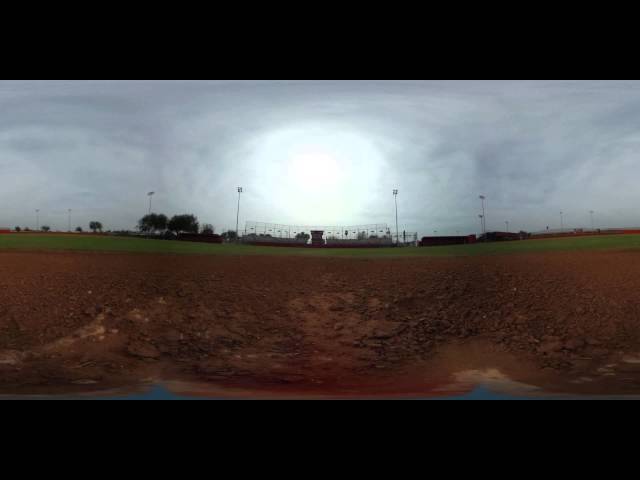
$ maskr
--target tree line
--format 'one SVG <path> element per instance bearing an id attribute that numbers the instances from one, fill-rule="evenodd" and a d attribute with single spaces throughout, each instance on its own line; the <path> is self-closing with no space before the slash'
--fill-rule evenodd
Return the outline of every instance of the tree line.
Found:
<path id="1" fill-rule="evenodd" d="M 162 214 L 151 213 L 141 218 L 138 223 L 138 230 L 143 233 L 159 233 L 172 232 L 176 234 L 182 233 L 203 234 L 214 234 L 214 227 L 209 224 L 203 224 L 201 229 L 197 216 L 190 214 L 175 215 L 169 219 L 166 215 Z"/>
<path id="2" fill-rule="evenodd" d="M 89 225 L 89 229 L 94 233 L 101 232 L 101 234 L 103 230 L 103 226 L 101 222 L 97 221 L 91 221 Z M 30 228 L 26 227 L 24 229 L 19 226 L 14 227 L 14 232 L 28 232 L 32 231 Z M 34 231 L 51 232 L 51 227 L 47 225 L 44 225 L 39 228 L 39 230 Z M 79 233 L 83 232 L 83 228 L 79 226 L 74 230 Z"/>

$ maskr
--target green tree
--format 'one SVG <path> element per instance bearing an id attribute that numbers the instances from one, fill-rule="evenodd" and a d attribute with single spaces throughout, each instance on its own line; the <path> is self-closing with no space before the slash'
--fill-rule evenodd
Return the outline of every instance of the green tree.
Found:
<path id="1" fill-rule="evenodd" d="M 168 223 L 168 218 L 166 215 L 162 214 L 158 214 L 156 218 L 155 227 L 157 231 L 164 231 L 167 229 Z"/>
<path id="2" fill-rule="evenodd" d="M 98 231 L 102 232 L 103 228 L 103 224 L 102 226 L 101 222 L 95 221 L 91 221 L 89 225 L 90 229 L 95 233 Z"/>
<path id="3" fill-rule="evenodd" d="M 82 227 L 79 226 L 74 230 L 79 233 L 83 232 L 83 231 Z"/>
<path id="4" fill-rule="evenodd" d="M 202 230 L 201 233 L 206 235 L 210 235 L 214 234 L 215 230 L 212 224 L 205 224 L 202 226 Z"/>
<path id="5" fill-rule="evenodd" d="M 49 226 L 45 225 L 41 227 L 41 231 L 45 232 L 49 232 L 51 230 Z"/>
<path id="6" fill-rule="evenodd" d="M 223 232 L 221 236 L 222 236 L 225 241 L 233 241 L 237 239 L 238 237 L 237 233 L 234 231 L 225 231 L 227 232 Z"/>
<path id="7" fill-rule="evenodd" d="M 310 235 L 308 233 L 304 232 L 299 232 L 295 237 L 296 240 L 303 240 L 306 242 L 310 239 Z"/>
<path id="8" fill-rule="evenodd" d="M 184 214 L 182 215 L 176 215 L 171 218 L 167 225 L 168 229 L 176 233 L 193 233 L 197 234 L 199 231 L 199 226 L 198 219 L 194 215 L 188 214 Z"/>
<path id="9" fill-rule="evenodd" d="M 17 226 L 13 229 L 17 232 L 21 232 L 21 227 Z"/>
<path id="10" fill-rule="evenodd" d="M 167 229 L 168 219 L 166 215 L 162 214 L 158 214 L 152 213 L 145 216 L 139 220 L 138 225 L 138 229 L 142 232 L 151 232 L 164 231 Z"/>

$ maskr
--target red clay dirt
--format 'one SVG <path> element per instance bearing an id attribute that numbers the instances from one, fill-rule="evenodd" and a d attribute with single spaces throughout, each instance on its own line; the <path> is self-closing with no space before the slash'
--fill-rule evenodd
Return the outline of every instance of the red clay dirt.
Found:
<path id="1" fill-rule="evenodd" d="M 467 389 L 454 381 L 459 372 L 496 368 L 515 381 L 542 386 L 548 391 L 569 391 L 585 393 L 640 393 L 640 302 L 640 252 L 578 252 L 455 258 L 359 259 L 267 256 L 262 257 L 0 252 L 0 393 L 46 393 L 96 391 L 176 380 L 191 382 L 190 390 L 280 396 L 427 396 Z"/>

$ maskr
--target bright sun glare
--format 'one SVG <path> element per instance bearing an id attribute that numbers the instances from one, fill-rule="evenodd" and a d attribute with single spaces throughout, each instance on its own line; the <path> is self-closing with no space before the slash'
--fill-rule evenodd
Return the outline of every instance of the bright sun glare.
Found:
<path id="1" fill-rule="evenodd" d="M 331 125 L 301 125 L 270 132 L 256 141 L 252 159 L 256 176 L 262 182 L 254 188 L 261 191 L 265 220 L 277 222 L 306 222 L 301 224 L 326 224 L 355 220 L 370 198 L 368 194 L 379 183 L 383 162 L 382 155 L 367 136 L 358 131 Z"/>
<path id="2" fill-rule="evenodd" d="M 313 185 L 317 188 L 324 190 L 334 190 L 339 186 L 343 179 L 342 172 L 340 166 L 335 158 L 329 154 L 318 152 L 311 152 L 293 156 L 290 162 L 289 171 L 289 176 L 294 183 L 309 185 Z"/>

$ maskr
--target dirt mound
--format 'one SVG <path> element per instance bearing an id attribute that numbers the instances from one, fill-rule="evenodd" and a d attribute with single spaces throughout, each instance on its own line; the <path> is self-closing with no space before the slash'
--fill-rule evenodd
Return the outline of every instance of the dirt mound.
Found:
<path id="1" fill-rule="evenodd" d="M 184 378 L 246 388 L 313 388 L 320 392 L 343 387 L 356 392 L 363 384 L 380 385 L 419 365 L 427 365 L 444 346 L 482 339 L 493 349 L 515 355 L 537 369 L 557 372 L 571 382 L 604 368 L 600 377 L 618 375 L 612 365 L 623 363 L 624 379 L 634 384 L 637 364 L 620 360 L 640 353 L 639 309 L 640 257 L 627 252 L 585 252 L 464 258 L 358 259 L 295 257 L 217 257 L 130 255 L 83 253 L 0 253 L 0 390 L 5 391 L 49 391 L 53 388 L 111 387 L 164 378 Z"/>

